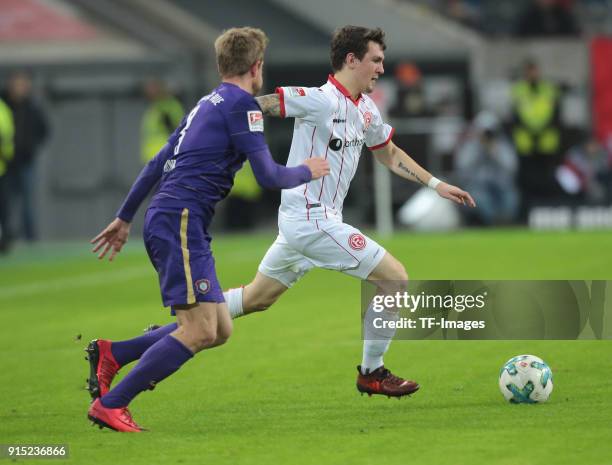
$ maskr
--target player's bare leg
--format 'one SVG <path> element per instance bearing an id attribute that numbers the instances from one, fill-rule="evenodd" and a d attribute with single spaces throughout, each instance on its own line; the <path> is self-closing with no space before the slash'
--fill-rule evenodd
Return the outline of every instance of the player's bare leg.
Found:
<path id="1" fill-rule="evenodd" d="M 258 271 L 253 281 L 247 285 L 240 288 L 231 289 L 224 293 L 225 298 L 229 308 L 229 313 L 233 319 L 245 315 L 256 312 L 264 311 L 274 304 L 278 299 L 288 288 L 278 280 L 269 277 Z"/>
<path id="2" fill-rule="evenodd" d="M 228 340 L 232 333 L 233 329 L 233 323 L 231 318 L 227 307 L 227 303 L 218 303 L 217 306 L 217 332 L 215 340 L 207 349 L 210 349 L 224 344 Z"/>
<path id="3" fill-rule="evenodd" d="M 205 349 L 217 346 L 222 344 L 230 337 L 232 329 L 231 321 L 227 324 L 223 325 L 224 334 L 218 335 L 219 324 L 219 316 L 222 316 L 226 311 L 222 304 L 203 302 L 192 305 L 178 306 L 174 307 L 178 323 L 178 327 L 171 335 L 179 341 L 194 354 Z"/>
<path id="4" fill-rule="evenodd" d="M 375 316 L 393 319 L 397 318 L 397 314 L 392 311 L 385 315 L 375 314 L 371 306 L 367 310 L 364 320 L 364 333 L 363 356 L 362 364 L 358 367 L 357 388 L 361 393 L 386 395 L 390 397 L 400 397 L 414 393 L 420 388 L 416 382 L 403 379 L 394 375 L 384 367 L 383 357 L 387 350 L 395 333 L 395 329 L 387 327 L 379 329 L 374 327 L 372 320 Z M 367 279 L 378 287 L 378 293 L 392 294 L 398 291 L 402 292 L 406 289 L 408 277 L 403 265 L 389 253 L 386 254 Z"/>
<path id="5" fill-rule="evenodd" d="M 233 331 L 233 323 L 226 303 L 217 305 L 217 337 L 214 343 L 209 348 L 216 347 L 225 343 Z M 142 331 L 147 335 L 162 328 L 170 327 L 170 325 L 163 327 L 156 324 L 151 324 Z M 176 330 L 177 325 L 173 324 Z"/>

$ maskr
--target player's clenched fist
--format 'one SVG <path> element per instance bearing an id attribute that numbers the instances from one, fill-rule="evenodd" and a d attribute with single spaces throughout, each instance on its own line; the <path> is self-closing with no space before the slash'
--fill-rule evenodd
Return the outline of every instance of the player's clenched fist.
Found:
<path id="1" fill-rule="evenodd" d="M 320 178 L 329 174 L 330 172 L 329 163 L 325 159 L 318 157 L 312 157 L 304 161 L 304 165 L 306 165 L 310 170 L 312 174 L 312 180 Z"/>

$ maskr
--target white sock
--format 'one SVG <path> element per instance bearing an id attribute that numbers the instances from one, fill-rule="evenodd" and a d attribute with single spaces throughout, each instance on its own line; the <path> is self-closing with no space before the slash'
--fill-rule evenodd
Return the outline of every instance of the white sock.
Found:
<path id="1" fill-rule="evenodd" d="M 224 293 L 224 297 L 228 305 L 230 315 L 233 320 L 239 317 L 244 315 L 243 304 L 242 306 L 243 291 L 243 287 L 236 288 L 230 289 Z"/>
<path id="2" fill-rule="evenodd" d="M 371 372 L 384 365 L 383 356 L 388 349 L 391 341 L 389 340 L 384 341 L 378 340 L 364 340 L 363 349 L 363 356 L 361 366 L 361 371 L 363 375 Z"/>
<path id="3" fill-rule="evenodd" d="M 381 318 L 386 321 L 397 320 L 398 314 L 394 312 L 385 311 L 381 312 L 374 312 L 372 305 L 370 305 L 367 310 L 364 319 L 363 335 L 364 339 L 361 369 L 362 374 L 366 374 L 384 365 L 383 356 L 389 348 L 391 342 L 397 329 L 388 327 L 380 328 L 374 328 L 374 319 Z"/>

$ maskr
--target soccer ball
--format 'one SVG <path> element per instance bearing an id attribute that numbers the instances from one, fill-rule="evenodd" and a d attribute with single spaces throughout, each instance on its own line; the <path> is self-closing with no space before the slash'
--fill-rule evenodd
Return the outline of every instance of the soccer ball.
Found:
<path id="1" fill-rule="evenodd" d="M 508 360 L 500 370 L 499 379 L 499 387 L 501 392 L 505 399 L 512 403 L 535 403 L 547 401 L 553 389 L 552 372 L 547 364 L 541 359 L 533 355 L 519 355 Z"/>

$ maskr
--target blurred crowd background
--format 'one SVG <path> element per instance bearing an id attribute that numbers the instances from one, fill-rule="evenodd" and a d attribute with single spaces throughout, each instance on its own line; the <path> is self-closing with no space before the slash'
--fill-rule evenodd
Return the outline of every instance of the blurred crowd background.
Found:
<path id="1" fill-rule="evenodd" d="M 348 23 L 382 28 L 387 32 L 386 71 L 372 96 L 396 131 L 395 142 L 438 177 L 460 184 L 475 196 L 479 208 L 470 212 L 437 201 L 416 185 L 378 172 L 366 150 L 345 206 L 345 220 L 363 226 L 381 224 L 380 210 L 388 209 L 391 227 L 427 229 L 521 225 L 533 228 L 612 228 L 612 0 L 308 0 L 0 0 L 0 250 L 9 251 L 12 242 L 83 238 L 91 236 L 112 217 L 143 164 L 155 154 L 189 108 L 218 83 L 213 50 L 213 39 L 227 27 L 249 25 L 263 28 L 271 39 L 265 66 L 265 94 L 279 85 L 320 86 L 329 74 L 329 41 L 334 28 Z M 279 194 L 259 189 L 248 166 L 239 173 L 233 193 L 220 208 L 216 229 L 239 230 L 275 226 Z M 267 119 L 266 136 L 277 162 L 286 162 L 294 122 Z"/>

